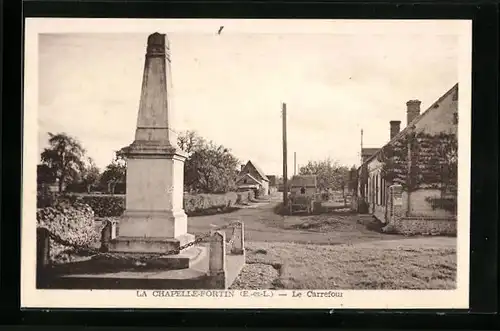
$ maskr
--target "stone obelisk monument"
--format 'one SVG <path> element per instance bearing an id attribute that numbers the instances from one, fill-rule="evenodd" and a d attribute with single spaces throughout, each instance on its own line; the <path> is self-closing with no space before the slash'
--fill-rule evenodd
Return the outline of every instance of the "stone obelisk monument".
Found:
<path id="1" fill-rule="evenodd" d="M 165 34 L 154 33 L 148 37 L 142 86 L 135 138 L 132 144 L 119 152 L 127 158 L 126 195 L 126 209 L 119 225 L 119 236 L 110 243 L 110 251 L 115 252 L 144 253 L 159 253 L 178 248 L 181 245 L 194 240 L 194 236 L 187 233 L 187 217 L 183 209 L 183 187 L 185 154 L 178 148 L 176 135 L 171 126 L 172 109 L 169 100 L 169 93 L 171 89 L 171 75 L 169 42 Z"/>

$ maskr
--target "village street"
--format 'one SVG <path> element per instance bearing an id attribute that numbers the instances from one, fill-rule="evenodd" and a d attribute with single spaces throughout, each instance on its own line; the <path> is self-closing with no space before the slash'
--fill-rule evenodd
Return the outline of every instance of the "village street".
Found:
<path id="1" fill-rule="evenodd" d="M 344 210 L 316 215 L 297 214 L 284 216 L 277 214 L 274 210 L 282 200 L 282 193 L 277 193 L 267 200 L 255 203 L 230 213 L 205 216 L 188 217 L 188 232 L 197 235 L 201 235 L 209 232 L 211 228 L 221 226 L 231 221 L 240 220 L 245 224 L 245 241 L 250 242 L 279 242 L 326 245 L 353 244 L 380 241 L 409 240 L 406 236 L 381 233 L 376 226 L 372 227 L 359 223 L 357 214 Z M 432 237 L 424 239 L 431 242 L 445 239 L 451 246 L 455 246 L 455 239 L 446 237 Z M 226 238 L 232 236 L 227 229 Z"/>
<path id="2" fill-rule="evenodd" d="M 436 237 L 420 236 L 407 237 L 382 233 L 378 227 L 360 223 L 358 215 L 344 209 L 318 215 L 303 215 L 281 216 L 273 211 L 281 203 L 281 194 L 276 194 L 267 201 L 256 203 L 227 214 L 193 217 L 189 217 L 188 224 L 189 232 L 198 235 L 202 235 L 210 231 L 213 226 L 221 226 L 233 220 L 241 220 L 245 226 L 246 265 L 231 287 L 235 289 L 281 289 L 339 288 L 346 289 L 366 288 L 391 289 L 405 288 L 414 289 L 436 288 L 447 289 L 455 287 L 456 261 L 456 238 L 440 236 Z M 226 230 L 227 241 L 231 236 L 231 230 Z"/>

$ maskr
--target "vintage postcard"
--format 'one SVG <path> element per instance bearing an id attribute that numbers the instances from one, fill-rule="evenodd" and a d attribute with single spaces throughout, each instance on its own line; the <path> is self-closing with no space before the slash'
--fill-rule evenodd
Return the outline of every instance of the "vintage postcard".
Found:
<path id="1" fill-rule="evenodd" d="M 106 308 L 297 308 L 350 309 L 469 308 L 469 204 L 471 100 L 471 21 L 454 20 L 194 20 L 62 19 L 26 19 L 25 34 L 22 254 L 21 302 L 23 307 Z"/>

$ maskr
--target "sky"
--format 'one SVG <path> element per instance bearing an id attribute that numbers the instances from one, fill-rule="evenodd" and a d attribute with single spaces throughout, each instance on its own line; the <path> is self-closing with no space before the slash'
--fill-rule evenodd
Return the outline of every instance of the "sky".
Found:
<path id="1" fill-rule="evenodd" d="M 458 36 L 447 32 L 400 34 L 396 25 L 393 29 L 382 33 L 321 32 L 311 33 L 231 32 L 231 26 L 225 27 L 220 36 L 214 31 L 179 31 L 168 33 L 171 49 L 173 90 L 171 96 L 173 127 L 175 131 L 194 130 L 207 139 L 226 146 L 243 163 L 251 159 L 268 174 L 282 175 L 282 139 L 281 102 L 287 103 L 288 171 L 293 172 L 293 153 L 297 153 L 297 165 L 329 158 L 347 166 L 358 165 L 360 156 L 360 129 L 364 130 L 363 147 L 382 147 L 389 139 L 389 120 L 402 120 L 402 129 L 406 124 L 406 100 L 420 99 L 422 112 L 458 81 Z M 134 138 L 148 33 L 53 33 L 39 35 L 39 50 L 38 57 L 39 79 L 38 136 L 40 153 L 47 145 L 48 133 L 64 132 L 78 139 L 101 169 L 111 162 L 115 151 L 130 144 Z"/>

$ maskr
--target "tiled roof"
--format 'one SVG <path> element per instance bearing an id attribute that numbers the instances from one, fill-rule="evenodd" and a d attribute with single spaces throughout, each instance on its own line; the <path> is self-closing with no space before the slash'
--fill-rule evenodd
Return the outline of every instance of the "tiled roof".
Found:
<path id="1" fill-rule="evenodd" d="M 453 87 L 444 94 L 422 113 L 418 116 L 402 130 L 387 143 L 384 147 L 393 143 L 397 141 L 407 133 L 410 129 L 412 127 L 417 123 L 432 109 L 444 99 L 452 93 L 458 90 L 458 82 Z M 363 164 L 369 162 L 375 158 L 380 152 L 383 148 L 380 148 L 366 160 Z"/>
<path id="2" fill-rule="evenodd" d="M 252 174 L 247 173 L 243 175 L 238 178 L 237 181 L 238 182 L 245 177 L 248 177 L 258 183 L 260 183 L 260 181 L 251 175 Z"/>
<path id="3" fill-rule="evenodd" d="M 254 167 L 258 174 L 261 176 L 262 180 L 266 181 L 270 181 L 269 180 L 263 171 L 251 161 L 248 161 L 247 165 L 249 165 L 249 164 Z"/>
<path id="4" fill-rule="evenodd" d="M 291 186 L 296 187 L 316 187 L 317 185 L 317 177 L 314 175 L 296 175 L 291 178 Z"/>

